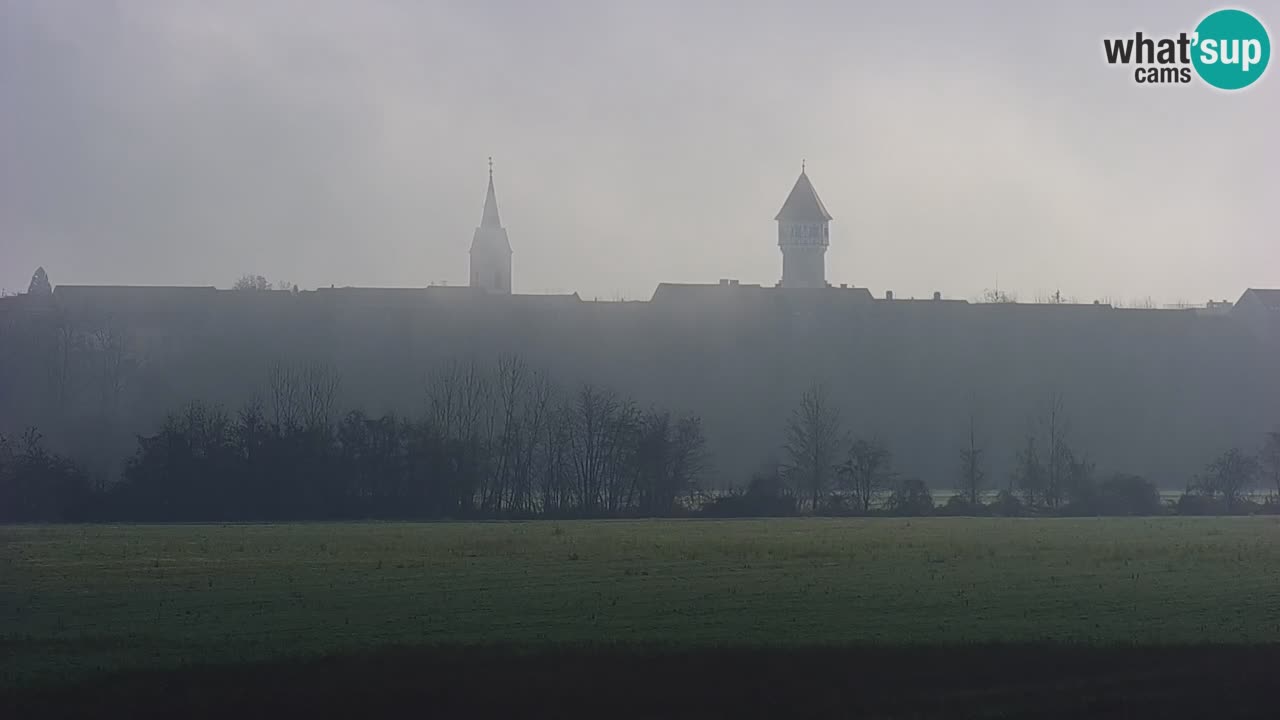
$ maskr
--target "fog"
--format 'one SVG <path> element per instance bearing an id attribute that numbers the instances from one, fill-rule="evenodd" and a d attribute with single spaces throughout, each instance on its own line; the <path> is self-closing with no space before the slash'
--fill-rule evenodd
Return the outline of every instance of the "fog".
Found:
<path id="1" fill-rule="evenodd" d="M 0 0 L 0 718 L 80 716 L 106 706 L 202 717 L 381 715 L 616 717 L 1273 716 L 1280 643 L 1274 576 L 1280 564 L 1280 67 L 1240 92 L 1244 61 L 1205 68 L 1113 60 L 1196 28 L 1213 6 L 1182 0 L 1052 3 L 1021 0 Z M 1263 52 L 1254 21 L 1232 11 L 1203 22 L 1198 46 Z"/>
<path id="2" fill-rule="evenodd" d="M 1210 7 L 1196 2 L 1125 2 L 1056 8 L 1026 3 L 690 3 L 328 2 L 0 3 L 0 288 L 22 292 L 37 264 L 59 283 L 228 285 L 247 271 L 309 287 L 464 284 L 471 233 L 481 216 L 487 157 L 493 155 L 499 200 L 513 247 L 515 292 L 578 291 L 584 298 L 648 298 L 659 281 L 704 282 L 725 276 L 772 284 L 781 272 L 773 219 L 803 160 L 834 217 L 827 280 L 918 296 L 972 297 L 995 285 L 1028 299 L 1060 289 L 1078 299 L 1152 297 L 1161 302 L 1235 299 L 1245 287 L 1280 285 L 1279 211 L 1272 199 L 1280 178 L 1274 121 L 1280 114 L 1275 71 L 1247 91 L 1226 93 L 1192 85 L 1143 86 L 1102 58 L 1103 37 L 1190 30 Z"/>

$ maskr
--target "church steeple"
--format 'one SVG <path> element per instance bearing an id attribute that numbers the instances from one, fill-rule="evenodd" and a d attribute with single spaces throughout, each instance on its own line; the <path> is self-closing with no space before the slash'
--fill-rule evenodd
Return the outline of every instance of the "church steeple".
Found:
<path id="1" fill-rule="evenodd" d="M 802 171 L 775 219 L 778 223 L 778 243 L 783 255 L 783 273 L 781 283 L 782 287 L 823 288 L 827 286 L 825 278 L 825 253 L 829 244 L 829 223 L 832 217 L 823 204 L 809 178 L 802 162 Z"/>
<path id="2" fill-rule="evenodd" d="M 492 293 L 511 294 L 511 260 L 512 252 L 506 230 L 502 226 L 497 204 L 493 178 L 493 160 L 489 157 L 489 178 L 481 223 L 475 230 L 470 252 L 470 285 Z"/>
<path id="3" fill-rule="evenodd" d="M 489 159 L 489 174 L 488 185 L 480 228 L 501 228 L 501 223 L 497 205 L 496 197 L 493 180 L 493 162 L 491 156 Z"/>

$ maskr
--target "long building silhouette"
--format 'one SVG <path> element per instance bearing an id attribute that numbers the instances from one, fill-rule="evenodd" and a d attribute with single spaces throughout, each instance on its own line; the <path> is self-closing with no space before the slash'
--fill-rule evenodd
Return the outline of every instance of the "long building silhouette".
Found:
<path id="1" fill-rule="evenodd" d="M 272 363 L 324 362 L 342 375 L 344 406 L 409 413 L 421 408 L 423 374 L 451 357 L 488 362 L 501 353 L 517 354 L 568 387 L 587 382 L 608 385 L 637 399 L 700 414 L 704 420 L 717 479 L 724 484 L 741 483 L 754 466 L 780 454 L 784 421 L 804 388 L 817 381 L 829 389 L 852 433 L 879 436 L 893 448 L 899 470 L 944 488 L 954 481 L 970 417 L 975 417 L 988 452 L 992 486 L 1003 487 L 1015 454 L 1050 394 L 1063 398 L 1075 443 L 1104 471 L 1138 472 L 1167 487 L 1181 487 L 1216 451 L 1233 446 L 1253 449 L 1264 432 L 1280 427 L 1280 289 L 1246 289 L 1236 302 L 1177 309 L 1120 308 L 1098 303 L 979 303 L 962 300 L 874 297 L 867 289 L 827 283 L 824 261 L 832 217 L 804 169 L 775 217 L 783 266 L 776 286 L 751 285 L 728 279 L 706 284 L 659 284 L 648 301 L 600 302 L 569 295 L 520 294 L 511 241 L 501 221 L 491 165 L 483 210 L 471 243 L 469 285 L 408 288 L 335 287 L 310 290 L 232 290 L 203 287 L 52 285 L 41 269 L 27 294 L 0 298 L 0 433 L 17 434 L 30 423 L 69 443 L 94 426 L 104 463 L 128 449 L 135 433 L 151 432 L 165 413 L 195 399 L 233 406 L 260 391 Z"/>

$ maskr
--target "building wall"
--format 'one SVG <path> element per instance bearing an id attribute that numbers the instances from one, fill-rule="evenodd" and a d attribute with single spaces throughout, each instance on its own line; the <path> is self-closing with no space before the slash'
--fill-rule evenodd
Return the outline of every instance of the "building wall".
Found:
<path id="1" fill-rule="evenodd" d="M 512 254 L 505 229 L 480 227 L 476 229 L 470 254 L 470 285 L 496 293 L 510 294 L 512 290 Z"/>

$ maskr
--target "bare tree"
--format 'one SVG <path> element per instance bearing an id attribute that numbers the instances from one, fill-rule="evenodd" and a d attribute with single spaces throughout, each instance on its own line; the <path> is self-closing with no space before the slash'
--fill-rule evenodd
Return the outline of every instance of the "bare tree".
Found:
<path id="1" fill-rule="evenodd" d="M 671 500 L 675 499 L 676 493 L 682 492 L 688 494 L 691 501 L 698 492 L 699 479 L 707 467 L 706 439 L 703 432 L 700 418 L 688 415 L 677 422 L 671 443 L 672 449 L 669 457 L 668 480 L 664 489 L 671 494 Z M 667 502 L 665 495 L 662 500 Z"/>
<path id="2" fill-rule="evenodd" d="M 977 302 L 987 304 L 1013 304 L 1017 303 L 1017 296 L 997 289 L 987 289 L 977 298 Z"/>
<path id="3" fill-rule="evenodd" d="M 311 363 L 301 372 L 301 408 L 303 421 L 308 429 L 327 433 L 333 425 L 337 393 L 341 383 L 340 378 L 326 363 Z"/>
<path id="4" fill-rule="evenodd" d="M 1036 298 L 1036 302 L 1042 304 L 1052 304 L 1056 305 L 1065 304 L 1074 304 L 1078 303 L 1077 297 L 1064 295 L 1060 289 L 1048 294 L 1039 294 Z"/>
<path id="5" fill-rule="evenodd" d="M 1062 393 L 1055 392 L 1050 394 L 1048 402 L 1041 421 L 1046 447 L 1045 483 L 1043 499 L 1049 507 L 1057 507 L 1063 501 L 1072 472 L 1074 456 L 1068 444 L 1069 420 L 1065 411 Z"/>
<path id="6" fill-rule="evenodd" d="M 50 361 L 47 366 L 47 372 L 55 390 L 58 410 L 64 412 L 73 390 L 73 384 L 75 380 L 75 366 L 78 362 L 83 346 L 83 337 L 79 325 L 71 315 L 64 311 L 59 311 L 55 317 L 54 338 Z"/>
<path id="7" fill-rule="evenodd" d="M 1065 454 L 1066 468 L 1066 473 L 1064 481 L 1064 496 L 1067 501 L 1083 509 L 1096 508 L 1098 504 L 1100 490 L 1095 478 L 1096 464 L 1085 457 L 1077 457 L 1069 448 Z"/>
<path id="8" fill-rule="evenodd" d="M 125 333 L 114 324 L 107 321 L 93 333 L 94 350 L 97 356 L 102 406 L 108 416 L 114 416 L 118 407 L 120 395 L 123 389 L 129 361 Z"/>
<path id="9" fill-rule="evenodd" d="M 787 457 L 786 474 L 800 496 L 808 499 L 812 510 L 816 512 L 829 492 L 843 446 L 846 441 L 838 408 L 833 406 L 824 385 L 814 383 L 802 394 L 800 404 L 793 411 L 786 427 L 786 438 L 784 448 Z"/>
<path id="10" fill-rule="evenodd" d="M 699 418 L 691 416 L 673 421 L 669 412 L 649 411 L 640 421 L 631 465 L 632 485 L 624 504 L 629 507 L 637 506 L 648 515 L 667 515 L 675 508 L 677 499 L 696 490 L 696 479 L 703 469 L 705 458 L 705 440 Z"/>
<path id="11" fill-rule="evenodd" d="M 600 389 L 590 384 L 583 386 L 568 409 L 568 451 L 574 479 L 573 489 L 579 509 L 589 514 L 603 508 L 613 509 L 616 474 L 621 451 L 620 442 L 634 410 L 630 402 L 619 398 L 614 392 Z"/>
<path id="12" fill-rule="evenodd" d="M 840 475 L 851 495 L 856 507 L 864 513 L 869 512 L 879 495 L 892 485 L 894 474 L 891 469 L 892 455 L 885 443 L 877 439 L 865 439 L 859 438 L 852 443 L 848 454 L 848 458 L 840 470 Z"/>
<path id="13" fill-rule="evenodd" d="M 611 513 L 616 512 L 624 507 L 624 503 L 628 502 L 628 482 L 630 478 L 626 470 L 634 464 L 636 446 L 641 424 L 641 414 L 633 401 L 628 398 L 619 400 L 616 412 L 606 422 L 604 428 L 606 432 L 603 471 L 603 492 L 604 508 Z"/>
<path id="14" fill-rule="evenodd" d="M 428 377 L 426 390 L 429 416 L 433 426 L 445 442 L 455 445 L 462 452 L 458 481 L 461 486 L 460 495 L 465 501 L 468 510 L 474 507 L 477 492 L 483 496 L 483 485 L 490 474 L 485 464 L 490 458 L 487 451 L 494 435 L 493 386 L 488 372 L 473 361 L 463 363 L 453 360 L 434 370 Z"/>
<path id="15" fill-rule="evenodd" d="M 1070 420 L 1066 411 L 1063 396 L 1060 392 L 1051 392 L 1043 409 L 1033 420 L 1024 447 L 1018 454 L 1013 480 L 1027 504 L 1056 508 L 1070 497 L 1078 500 L 1091 489 L 1085 486 L 1092 482 L 1092 464 L 1078 458 L 1069 443 Z"/>
<path id="16" fill-rule="evenodd" d="M 1280 494 L 1280 430 L 1267 433 L 1267 439 L 1262 454 L 1262 462 L 1269 478 L 1276 489 L 1277 493 Z"/>
<path id="17" fill-rule="evenodd" d="M 271 289 L 271 284 L 263 275 L 246 274 L 237 279 L 233 286 L 232 290 L 243 291 L 261 291 Z"/>
<path id="18" fill-rule="evenodd" d="M 463 362 L 451 360 L 430 373 L 427 380 L 427 398 L 429 415 L 434 425 L 447 440 L 479 441 L 485 412 L 490 408 L 492 384 L 485 370 L 473 361 Z"/>
<path id="19" fill-rule="evenodd" d="M 1017 455 L 1014 473 L 1011 479 L 1011 492 L 1014 486 L 1021 492 L 1025 501 L 1029 505 L 1038 505 L 1043 501 L 1045 490 L 1045 473 L 1044 466 L 1041 460 L 1034 433 L 1028 433 L 1024 447 Z"/>
<path id="20" fill-rule="evenodd" d="M 578 509 L 588 513 L 618 510 L 626 499 L 633 476 L 627 469 L 633 467 L 640 423 L 639 413 L 631 400 L 622 398 L 612 391 L 586 385 L 580 391 L 568 409 L 567 450 L 573 482 L 571 486 Z"/>
<path id="21" fill-rule="evenodd" d="M 1199 477 L 1195 484 L 1196 488 L 1204 494 L 1215 497 L 1221 495 L 1226 512 L 1230 513 L 1239 502 L 1255 484 L 1260 468 L 1257 456 L 1249 455 L 1237 448 L 1231 448 L 1217 457 L 1208 465 L 1204 474 Z"/>
<path id="22" fill-rule="evenodd" d="M 550 405 L 543 433 L 542 451 L 537 468 L 541 511 L 545 513 L 562 513 L 568 506 L 571 493 L 569 478 L 572 473 L 570 446 L 570 439 L 572 431 L 572 407 L 568 401 Z"/>
<path id="23" fill-rule="evenodd" d="M 489 415 L 495 422 L 496 437 L 491 444 L 492 468 L 482 491 L 481 508 L 488 510 L 501 510 L 506 502 L 511 491 L 513 473 L 518 465 L 525 438 L 522 414 L 529 371 L 525 363 L 517 356 L 506 355 L 499 357 L 496 369 L 495 384 L 496 412 Z"/>
<path id="24" fill-rule="evenodd" d="M 512 504 L 515 509 L 522 511 L 534 511 L 534 475 L 541 456 L 552 452 L 547 446 L 547 427 L 553 422 L 554 404 L 554 387 L 545 373 L 539 371 L 532 374 L 522 401 L 521 420 L 523 441 L 515 454 L 515 463 L 512 470 L 513 494 Z"/>
<path id="25" fill-rule="evenodd" d="M 268 380 L 273 417 L 275 426 L 282 430 L 295 430 L 301 427 L 303 415 L 303 393 L 301 380 L 291 367 L 277 361 L 270 367 Z"/>
<path id="26" fill-rule="evenodd" d="M 961 451 L 961 469 L 960 480 L 958 489 L 970 505 L 977 505 L 984 487 L 985 475 L 982 458 L 984 451 L 977 443 L 976 414 L 971 411 L 969 415 L 968 430 L 968 446 Z"/>

